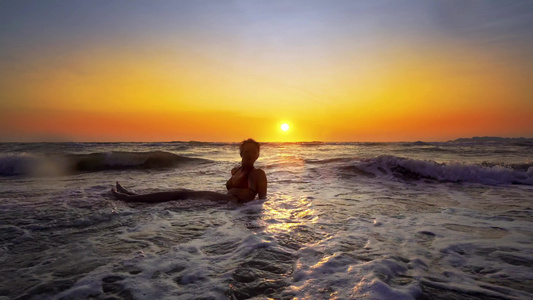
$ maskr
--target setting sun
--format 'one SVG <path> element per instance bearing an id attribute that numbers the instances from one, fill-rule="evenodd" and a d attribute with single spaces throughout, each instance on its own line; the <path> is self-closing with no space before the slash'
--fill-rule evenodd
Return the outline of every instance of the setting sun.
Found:
<path id="1" fill-rule="evenodd" d="M 0 142 L 29 141 L 122 142 L 182 141 L 235 142 L 249 136 L 264 142 L 294 142 L 307 141 L 342 142 L 445 141 L 461 137 L 484 136 L 533 137 L 533 105 L 529 78 L 533 78 L 532 35 L 533 6 L 525 1 L 467 3 L 441 0 L 416 2 L 376 1 L 336 1 L 326 6 L 320 1 L 225 1 L 161 1 L 139 4 L 128 1 L 115 1 L 104 8 L 92 2 L 79 6 L 67 1 L 0 1 Z"/>

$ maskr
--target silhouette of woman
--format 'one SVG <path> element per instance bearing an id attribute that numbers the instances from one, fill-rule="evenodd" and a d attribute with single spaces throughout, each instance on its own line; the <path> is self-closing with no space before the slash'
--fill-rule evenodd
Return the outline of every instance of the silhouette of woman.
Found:
<path id="1" fill-rule="evenodd" d="M 231 178 L 227 181 L 226 186 L 228 193 L 226 194 L 210 191 L 198 191 L 183 189 L 172 191 L 167 191 L 145 194 L 137 194 L 126 189 L 117 182 L 115 187 L 111 191 L 117 199 L 123 200 L 129 202 L 139 202 L 154 203 L 185 199 L 197 199 L 224 200 L 242 202 L 247 202 L 253 200 L 257 194 L 259 199 L 265 199 L 267 192 L 267 180 L 265 172 L 262 169 L 254 168 L 254 162 L 258 159 L 260 150 L 260 144 L 252 139 L 246 139 L 240 145 L 240 155 L 242 159 L 240 167 L 236 167 L 231 170 Z"/>

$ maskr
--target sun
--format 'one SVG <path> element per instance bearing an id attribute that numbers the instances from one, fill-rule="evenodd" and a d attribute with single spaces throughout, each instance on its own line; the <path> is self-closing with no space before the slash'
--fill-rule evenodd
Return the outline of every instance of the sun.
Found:
<path id="1" fill-rule="evenodd" d="M 289 125 L 287 123 L 283 123 L 281 126 L 281 130 L 284 131 L 288 131 L 289 129 Z"/>

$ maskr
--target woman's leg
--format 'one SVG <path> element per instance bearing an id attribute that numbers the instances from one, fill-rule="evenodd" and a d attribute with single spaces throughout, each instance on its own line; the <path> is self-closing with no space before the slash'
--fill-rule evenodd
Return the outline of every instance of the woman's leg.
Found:
<path id="1" fill-rule="evenodd" d="M 120 192 L 115 188 L 113 188 L 112 191 L 116 198 L 122 200 L 129 202 L 139 202 L 152 203 L 165 202 L 174 200 L 193 199 L 221 200 L 234 201 L 238 200 L 234 196 L 210 191 L 199 191 L 183 190 L 175 191 L 159 192 L 141 195 L 136 195 L 138 194 L 131 195 Z"/>
<path id="2" fill-rule="evenodd" d="M 116 190 L 121 193 L 129 195 L 137 195 L 136 193 L 129 191 L 122 186 L 121 186 L 119 182 L 117 180 L 116 185 Z"/>

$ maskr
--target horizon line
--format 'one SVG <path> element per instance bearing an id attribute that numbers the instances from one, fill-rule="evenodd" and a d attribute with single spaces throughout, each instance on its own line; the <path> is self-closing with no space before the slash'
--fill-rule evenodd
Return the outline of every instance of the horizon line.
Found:
<path id="1" fill-rule="evenodd" d="M 487 139 L 485 140 L 493 139 L 516 140 L 526 140 L 533 139 L 533 137 L 513 137 L 491 136 L 473 136 L 471 137 L 463 137 L 445 140 L 433 140 L 429 141 L 419 140 L 408 140 L 386 141 L 320 141 L 316 140 L 310 141 L 263 141 L 265 142 L 257 141 L 260 143 L 320 143 L 326 144 L 331 143 L 403 143 L 426 142 L 448 142 L 466 139 Z M 222 142 L 224 141 L 202 141 L 196 140 L 182 141 L 178 140 L 166 141 L 68 141 L 64 140 L 62 141 L 0 141 L 0 143 L 215 143 L 226 144 L 239 143 L 243 141 Z"/>

